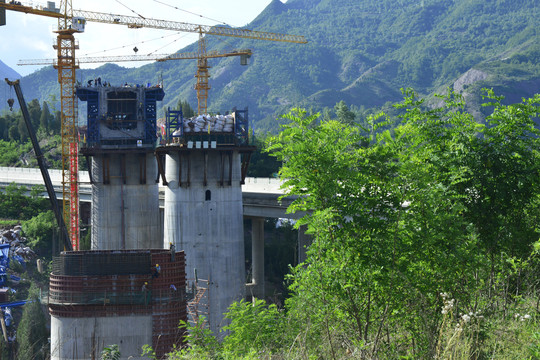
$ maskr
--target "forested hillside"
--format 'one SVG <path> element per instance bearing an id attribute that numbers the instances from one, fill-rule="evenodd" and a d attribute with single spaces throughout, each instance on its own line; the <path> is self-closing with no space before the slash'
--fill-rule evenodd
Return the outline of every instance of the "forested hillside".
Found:
<path id="1" fill-rule="evenodd" d="M 286 3 L 275 0 L 246 28 L 256 30 L 304 35 L 310 42 L 306 45 L 228 38 L 208 37 L 208 49 L 230 49 L 251 48 L 254 53 L 248 66 L 241 66 L 236 58 L 211 61 L 209 110 L 214 112 L 249 106 L 251 118 L 259 130 L 273 130 L 277 128 L 276 115 L 286 112 L 294 105 L 321 110 L 325 107 L 331 108 L 342 99 L 360 118 L 368 109 L 401 99 L 400 87 L 412 87 L 425 96 L 449 87 L 471 94 L 479 94 L 479 87 L 493 87 L 496 93 L 507 96 L 509 102 L 519 101 L 521 97 L 533 95 L 540 88 L 540 45 L 538 39 L 539 6 L 536 0 L 292 0 Z M 150 64 L 137 69 L 127 69 L 110 63 L 95 70 L 79 70 L 78 79 L 83 83 L 98 76 L 113 83 L 155 83 L 162 76 L 167 93 L 163 107 L 176 105 L 179 99 L 186 100 L 196 107 L 194 86 L 195 61 L 184 60 Z M 52 93 L 59 93 L 55 70 L 49 67 L 25 77 L 22 83 L 26 96 L 30 99 L 48 100 Z M 477 95 L 467 100 L 472 107 L 480 102 Z M 194 45 L 179 51 L 194 51 Z"/>

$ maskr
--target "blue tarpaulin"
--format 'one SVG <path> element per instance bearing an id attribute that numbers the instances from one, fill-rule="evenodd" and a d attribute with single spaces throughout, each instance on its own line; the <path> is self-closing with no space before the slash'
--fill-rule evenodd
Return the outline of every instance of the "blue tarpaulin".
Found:
<path id="1" fill-rule="evenodd" d="M 5 267 L 9 267 L 9 256 L 10 244 L 0 244 L 0 266 Z"/>
<path id="2" fill-rule="evenodd" d="M 23 257 L 19 255 L 16 255 L 12 256 L 14 260 L 15 260 L 20 263 L 23 267 L 25 270 L 26 268 L 26 264 L 23 258 L 21 258 Z"/>

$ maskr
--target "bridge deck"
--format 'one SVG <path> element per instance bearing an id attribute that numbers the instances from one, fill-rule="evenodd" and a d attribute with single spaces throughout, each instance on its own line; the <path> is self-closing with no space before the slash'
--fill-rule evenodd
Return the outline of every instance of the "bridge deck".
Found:
<path id="1" fill-rule="evenodd" d="M 279 179 L 269 178 L 256 178 L 248 177 L 242 186 L 244 209 L 244 216 L 283 218 L 299 218 L 302 214 L 286 214 L 286 209 L 293 199 L 288 197 L 279 202 L 277 199 L 285 193 L 280 187 L 282 183 Z M 0 189 L 14 182 L 18 185 L 32 186 L 35 185 L 44 185 L 44 183 L 39 169 L 35 168 L 0 167 Z M 91 202 L 91 196 L 92 192 L 88 172 L 86 171 L 79 171 L 79 179 L 80 183 L 79 192 L 81 202 Z M 57 195 L 58 200 L 62 198 L 62 174 L 61 170 L 49 170 L 49 174 Z M 160 189 L 159 193 L 160 201 L 160 207 L 163 208 L 164 196 L 164 187 L 160 182 Z"/>

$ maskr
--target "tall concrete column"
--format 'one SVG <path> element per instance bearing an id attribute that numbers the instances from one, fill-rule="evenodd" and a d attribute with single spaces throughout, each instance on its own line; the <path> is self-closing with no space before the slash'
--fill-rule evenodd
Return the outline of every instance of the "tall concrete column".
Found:
<path id="1" fill-rule="evenodd" d="M 265 277 L 264 270 L 264 218 L 260 217 L 253 217 L 252 220 L 252 284 L 255 284 L 252 288 L 252 294 L 254 298 L 264 299 L 265 294 L 264 281 Z"/>
<path id="2" fill-rule="evenodd" d="M 165 188 L 164 217 L 164 247 L 168 247 L 170 243 L 174 244 L 176 249 L 186 251 L 186 274 L 191 277 L 196 269 L 200 280 L 208 280 L 208 289 L 204 299 L 199 302 L 200 307 L 209 307 L 207 319 L 210 329 L 215 334 L 222 337 L 224 333 L 220 330 L 229 323 L 223 315 L 232 303 L 244 299 L 246 287 L 242 201 L 241 178 L 241 159 L 238 151 L 228 153 L 217 149 L 180 149 L 173 146 L 161 151 L 169 151 L 165 156 L 165 177 L 168 183 Z"/>
<path id="3" fill-rule="evenodd" d="M 303 225 L 299 227 L 298 232 L 298 262 L 299 264 L 305 262 L 307 257 L 306 255 L 307 249 L 312 242 L 311 236 L 308 235 L 304 232 L 308 229 L 306 225 Z"/>

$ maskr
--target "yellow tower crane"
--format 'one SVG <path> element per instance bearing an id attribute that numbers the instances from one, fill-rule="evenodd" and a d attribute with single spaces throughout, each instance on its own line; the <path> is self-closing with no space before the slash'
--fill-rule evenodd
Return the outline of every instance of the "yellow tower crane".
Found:
<path id="1" fill-rule="evenodd" d="M 61 136 L 63 207 L 63 216 L 68 228 L 70 238 L 68 243 L 64 238 L 65 247 L 69 250 L 79 250 L 79 202 L 78 179 L 78 135 L 76 102 L 74 97 L 75 71 L 77 67 L 75 60 L 75 51 L 78 47 L 74 37 L 75 33 L 84 31 L 84 20 L 73 17 L 72 0 L 60 0 L 60 8 L 42 8 L 38 9 L 25 5 L 18 1 L 11 1 L 8 5 L 4 0 L 0 0 L 0 8 L 15 11 L 58 18 L 57 40 L 53 47 L 57 50 L 57 56 L 58 60 L 55 66 L 58 71 L 58 79 L 60 86 L 61 118 Z"/>
<path id="2" fill-rule="evenodd" d="M 162 62 L 170 60 L 198 59 L 199 55 L 198 52 L 182 52 L 184 53 L 164 54 L 132 55 L 108 56 L 86 57 L 79 57 L 76 59 L 77 63 L 112 63 L 119 62 L 142 61 L 153 61 Z M 244 56 L 248 58 L 252 55 L 252 51 L 249 49 L 241 49 L 239 50 L 222 51 L 216 50 L 207 51 L 206 56 L 208 58 L 219 58 L 235 56 Z M 56 66 L 57 59 L 25 59 L 18 61 L 17 65 L 52 65 Z"/>
<path id="3" fill-rule="evenodd" d="M 208 81 L 209 76 L 208 71 L 209 67 L 207 59 L 214 58 L 219 58 L 237 56 L 241 56 L 241 65 L 247 65 L 247 60 L 252 54 L 250 49 L 243 49 L 239 50 L 221 51 L 215 50 L 207 51 L 205 55 L 201 57 L 200 52 L 191 52 L 168 54 L 133 55 L 117 56 L 83 57 L 77 57 L 77 63 L 110 63 L 132 61 L 155 61 L 162 62 L 172 60 L 197 59 L 197 72 L 195 76 L 197 80 L 195 87 L 197 91 L 198 107 L 198 114 L 202 114 L 206 113 L 207 105 L 208 91 L 210 88 Z M 57 66 L 57 59 L 27 59 L 18 61 L 17 65 L 52 65 Z"/>
<path id="4" fill-rule="evenodd" d="M 5 0 L 0 0 L 0 11 L 9 10 L 54 18 L 58 19 L 57 41 L 55 47 L 57 54 L 56 66 L 60 85 L 61 97 L 62 126 L 61 130 L 62 142 L 63 202 L 64 217 L 69 225 L 70 238 L 73 250 L 79 250 L 78 152 L 78 138 L 77 115 L 75 96 L 75 71 L 78 67 L 75 57 L 75 51 L 78 47 L 74 37 L 74 33 L 83 32 L 86 22 L 97 22 L 109 24 L 124 25 L 134 29 L 143 28 L 150 28 L 195 33 L 199 33 L 199 45 L 197 55 L 197 81 L 196 86 L 198 102 L 198 114 L 206 113 L 209 85 L 208 60 L 209 54 L 206 49 L 205 35 L 213 35 L 271 41 L 306 44 L 307 42 L 303 36 L 265 32 L 221 26 L 213 26 L 163 20 L 72 9 L 72 0 L 61 0 L 59 9 L 55 8 L 54 2 L 48 2 L 48 7 L 37 7 L 17 1 L 11 1 L 5 4 Z M 4 15 L 0 12 L 0 18 Z"/>

